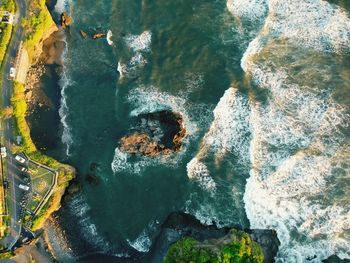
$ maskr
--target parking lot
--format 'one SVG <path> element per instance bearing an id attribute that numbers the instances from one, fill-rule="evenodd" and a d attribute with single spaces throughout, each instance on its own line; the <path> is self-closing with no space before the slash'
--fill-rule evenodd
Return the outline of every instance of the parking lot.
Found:
<path id="1" fill-rule="evenodd" d="M 49 195 L 51 190 L 55 183 L 56 173 L 46 167 L 27 159 L 25 156 L 20 156 L 16 155 L 15 158 L 15 162 L 19 172 L 19 178 L 18 187 L 20 198 L 20 219 L 25 221 L 25 224 L 31 221 L 34 215 L 35 215 L 39 212 Z"/>

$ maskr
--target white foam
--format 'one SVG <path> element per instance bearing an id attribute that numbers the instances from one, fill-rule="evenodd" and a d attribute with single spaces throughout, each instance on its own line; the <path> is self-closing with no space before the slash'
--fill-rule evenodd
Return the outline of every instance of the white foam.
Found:
<path id="1" fill-rule="evenodd" d="M 122 63 L 120 60 L 118 63 L 118 67 L 117 69 L 120 75 L 120 79 L 122 79 L 125 77 L 132 78 L 136 77 L 145 66 L 147 63 L 147 61 L 142 54 L 143 53 L 138 52 L 126 63 Z"/>
<path id="2" fill-rule="evenodd" d="M 268 10 L 267 0 L 228 0 L 227 3 L 227 7 L 228 9 L 235 17 L 247 19 L 254 21 L 263 20 Z"/>
<path id="3" fill-rule="evenodd" d="M 69 156 L 70 154 L 70 146 L 72 145 L 73 141 L 72 135 L 71 133 L 71 129 L 68 123 L 67 119 L 69 115 L 69 109 L 67 103 L 67 99 L 66 92 L 67 88 L 72 85 L 72 83 L 69 77 L 66 69 L 66 65 L 64 63 L 63 68 L 63 72 L 60 79 L 59 84 L 61 87 L 61 98 L 59 112 L 60 120 L 63 127 L 63 131 L 61 139 L 62 143 L 66 145 L 66 155 Z M 62 55 L 64 61 L 68 60 L 67 59 L 68 46 L 66 42 L 64 53 Z"/>
<path id="4" fill-rule="evenodd" d="M 59 14 L 61 14 L 66 11 L 67 11 L 70 5 L 70 0 L 57 0 L 56 4 L 54 8 L 55 12 Z"/>
<path id="5" fill-rule="evenodd" d="M 125 37 L 124 39 L 127 45 L 136 52 L 140 52 L 141 51 L 145 52 L 150 51 L 151 42 L 152 38 L 152 33 L 149 31 L 145 31 L 139 35 L 131 35 L 131 34 Z"/>
<path id="6" fill-rule="evenodd" d="M 159 91 L 153 86 L 140 86 L 139 88 L 132 90 L 129 94 L 127 98 L 128 102 L 134 106 L 134 110 L 131 111 L 130 116 L 137 116 L 141 114 L 165 110 L 170 110 L 174 112 L 179 113 L 182 115 L 186 129 L 187 135 L 190 136 L 194 135 L 198 130 L 198 128 L 196 124 L 189 115 L 188 109 L 192 106 L 188 104 L 185 96 L 181 96 L 181 92 L 178 97 L 168 93 Z"/>
<path id="7" fill-rule="evenodd" d="M 132 246 L 135 249 L 140 252 L 148 252 L 152 244 L 152 243 L 150 239 L 144 230 L 139 237 L 135 240 L 134 241 L 130 241 L 128 238 L 127 241 L 131 247 Z"/>
<path id="8" fill-rule="evenodd" d="M 210 190 L 215 190 L 216 186 L 216 185 L 215 181 L 211 178 L 207 167 L 204 163 L 200 162 L 197 158 L 193 158 L 186 166 L 187 170 L 187 174 L 190 179 L 195 180 L 199 183 L 199 185 L 205 189 Z"/>
<path id="9" fill-rule="evenodd" d="M 111 30 L 108 30 L 107 34 L 106 39 L 109 45 L 113 45 L 113 43 L 112 38 L 113 34 Z"/>

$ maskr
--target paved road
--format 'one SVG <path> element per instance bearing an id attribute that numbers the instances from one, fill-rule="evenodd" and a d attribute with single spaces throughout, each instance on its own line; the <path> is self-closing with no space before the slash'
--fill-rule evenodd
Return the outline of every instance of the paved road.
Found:
<path id="1" fill-rule="evenodd" d="M 20 174 L 13 158 L 9 153 L 9 157 L 6 158 L 7 173 L 6 175 L 10 184 L 10 190 L 9 188 L 10 198 L 9 212 L 11 219 L 10 232 L 10 236 L 3 240 L 3 243 L 8 246 L 13 246 L 19 237 L 21 230 L 21 225 L 18 221 L 20 218 L 20 201 L 22 193 L 18 187 L 20 180 Z M 11 102 L 10 101 L 12 94 L 12 82 L 7 79 L 12 64 L 15 60 L 20 43 L 24 36 L 24 31 L 21 25 L 21 21 L 26 12 L 26 4 L 25 0 L 16 0 L 17 6 L 16 20 L 18 25 L 11 41 L 8 51 L 8 57 L 4 64 L 4 73 L 1 94 L 2 107 L 10 106 Z M 13 130 L 12 119 L 8 119 L 3 121 L 4 133 L 4 142 L 7 147 L 10 143 L 14 141 L 12 130 Z"/>

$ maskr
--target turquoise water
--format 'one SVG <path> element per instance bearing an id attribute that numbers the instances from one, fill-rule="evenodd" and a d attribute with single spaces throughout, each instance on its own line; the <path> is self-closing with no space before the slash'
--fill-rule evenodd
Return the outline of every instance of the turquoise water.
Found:
<path id="1" fill-rule="evenodd" d="M 75 21 L 67 33 L 64 74 L 61 78 L 62 95 L 60 112 L 64 147 L 61 156 L 76 167 L 79 172 L 78 179 L 84 190 L 69 202 L 64 210 L 76 224 L 63 227 L 67 234 L 74 229 L 80 234 L 74 238 L 89 245 L 89 253 L 126 254 L 130 247 L 143 252 L 148 251 L 153 238 L 161 223 L 170 212 L 180 210 L 193 214 L 205 224 L 214 222 L 220 226 L 239 225 L 244 228 L 271 228 L 277 231 L 281 244 L 277 260 L 281 262 L 302 262 L 317 255 L 311 262 L 318 262 L 333 254 L 349 258 L 349 157 L 349 84 L 350 18 L 344 2 L 332 4 L 319 0 L 295 1 L 215 1 L 211 0 L 177 1 L 124 1 L 126 0 L 57 2 L 55 12 L 69 11 Z M 188 135 L 181 151 L 168 156 L 152 157 L 131 156 L 119 149 L 118 140 L 130 131 L 134 116 L 167 109 L 183 114 Z M 88 33 L 112 31 L 109 42 L 104 38 L 96 40 L 82 38 L 79 34 L 80 29 Z M 93 174 L 96 178 L 92 184 L 85 179 Z M 96 163 L 98 169 L 90 169 Z"/>

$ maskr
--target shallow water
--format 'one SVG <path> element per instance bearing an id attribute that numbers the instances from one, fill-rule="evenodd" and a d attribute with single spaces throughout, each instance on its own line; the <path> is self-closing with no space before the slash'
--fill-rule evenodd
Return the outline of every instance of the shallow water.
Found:
<path id="1" fill-rule="evenodd" d="M 207 0 L 181 1 L 89 1 L 57 2 L 56 13 L 66 9 L 73 17 L 74 23 L 67 33 L 67 48 L 65 56 L 65 73 L 61 78 L 61 119 L 63 148 L 51 149 L 56 155 L 74 165 L 79 171 L 78 181 L 83 187 L 82 193 L 70 200 L 59 214 L 75 255 L 102 253 L 113 255 L 127 254 L 134 249 L 144 252 L 148 250 L 160 224 L 170 212 L 180 210 L 193 214 L 204 223 L 216 222 L 219 226 L 236 225 L 246 228 L 275 228 L 282 243 L 277 262 L 318 262 L 334 253 L 344 259 L 350 257 L 349 176 L 349 73 L 350 20 L 346 2 L 339 1 L 338 5 L 319 0 L 295 1 L 264 0 L 218 1 Z M 166 109 L 182 113 L 188 134 L 181 152 L 155 158 L 130 156 L 118 149 L 118 140 L 128 132 L 134 115 Z M 79 34 L 80 29 L 91 35 L 93 31 L 112 32 L 110 39 L 83 39 Z M 92 175 L 97 177 L 92 184 L 85 179 Z M 97 163 L 97 170 L 90 166 Z"/>

